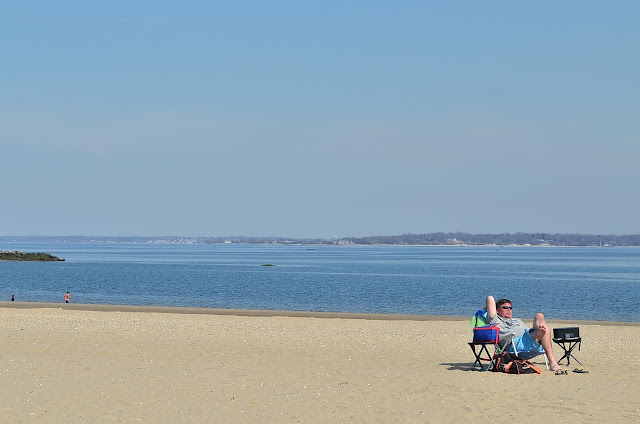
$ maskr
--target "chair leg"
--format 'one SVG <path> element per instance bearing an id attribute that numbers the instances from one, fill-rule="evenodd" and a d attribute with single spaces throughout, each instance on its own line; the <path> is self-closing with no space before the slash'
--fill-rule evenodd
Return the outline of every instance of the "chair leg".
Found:
<path id="1" fill-rule="evenodd" d="M 576 357 L 571 354 L 570 356 L 577 362 L 578 362 L 578 364 L 582 365 L 582 364 Z"/>
<path id="2" fill-rule="evenodd" d="M 545 352 L 544 355 L 543 354 L 545 361 L 547 371 L 548 370 L 550 369 L 547 355 Z"/>
<path id="3" fill-rule="evenodd" d="M 582 364 L 572 353 L 576 346 L 579 346 L 580 341 L 575 342 L 571 341 L 556 341 L 554 342 L 563 348 L 564 354 L 557 363 L 561 363 L 566 357 L 567 361 L 567 365 L 571 365 L 570 364 L 571 357 L 582 366 Z"/>
<path id="4" fill-rule="evenodd" d="M 486 370 L 482 363 L 482 361 L 491 361 L 491 355 L 488 350 L 487 345 L 488 344 L 480 343 L 477 345 L 473 343 L 468 343 L 473 352 L 475 357 L 475 361 L 471 367 L 475 369 L 476 365 L 482 370 Z M 476 351 L 476 346 L 480 346 L 479 351 Z M 483 354 L 486 353 L 487 358 L 483 358 Z"/>

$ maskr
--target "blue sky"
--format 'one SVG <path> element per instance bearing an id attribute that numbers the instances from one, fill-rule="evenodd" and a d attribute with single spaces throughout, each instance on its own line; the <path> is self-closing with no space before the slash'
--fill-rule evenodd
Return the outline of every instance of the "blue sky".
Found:
<path id="1" fill-rule="evenodd" d="M 0 235 L 156 235 L 334 237 L 448 231 L 515 232 L 639 233 L 640 129 L 640 32 L 636 31 L 640 4 L 633 1 L 491 2 L 351 1 L 299 2 L 123 1 L 95 2 L 33 1 L 0 4 L 0 168 L 5 183 L 0 186 Z"/>

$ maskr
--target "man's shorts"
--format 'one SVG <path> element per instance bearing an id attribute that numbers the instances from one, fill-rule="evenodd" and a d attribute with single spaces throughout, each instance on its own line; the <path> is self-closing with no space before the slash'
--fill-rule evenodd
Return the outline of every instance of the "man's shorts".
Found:
<path id="1" fill-rule="evenodd" d="M 518 352 L 539 351 L 542 346 L 531 337 L 530 333 L 535 330 L 532 329 L 527 332 L 513 340 L 515 347 Z"/>

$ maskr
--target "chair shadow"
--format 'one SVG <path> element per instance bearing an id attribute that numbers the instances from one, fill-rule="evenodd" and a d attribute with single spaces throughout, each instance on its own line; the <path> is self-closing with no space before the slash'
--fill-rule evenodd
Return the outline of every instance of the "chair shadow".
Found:
<path id="1" fill-rule="evenodd" d="M 474 367 L 473 368 L 472 363 L 466 362 L 462 363 L 440 363 L 440 365 L 449 367 L 446 369 L 453 371 L 453 370 L 460 371 L 471 371 L 480 372 L 487 371 L 486 365 L 485 364 L 485 369 L 483 370 L 477 367 L 478 366 Z"/>

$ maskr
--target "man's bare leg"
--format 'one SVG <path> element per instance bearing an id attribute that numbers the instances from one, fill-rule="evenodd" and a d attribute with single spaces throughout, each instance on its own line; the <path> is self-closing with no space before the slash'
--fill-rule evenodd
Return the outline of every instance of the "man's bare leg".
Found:
<path id="1" fill-rule="evenodd" d="M 557 362 L 553 354 L 551 335 L 551 329 L 547 325 L 543 313 L 538 313 L 534 316 L 533 325 L 534 330 L 531 334 L 531 337 L 536 341 L 541 344 L 546 354 L 549 361 L 549 366 L 551 371 L 556 371 L 561 369 L 561 367 Z"/>

